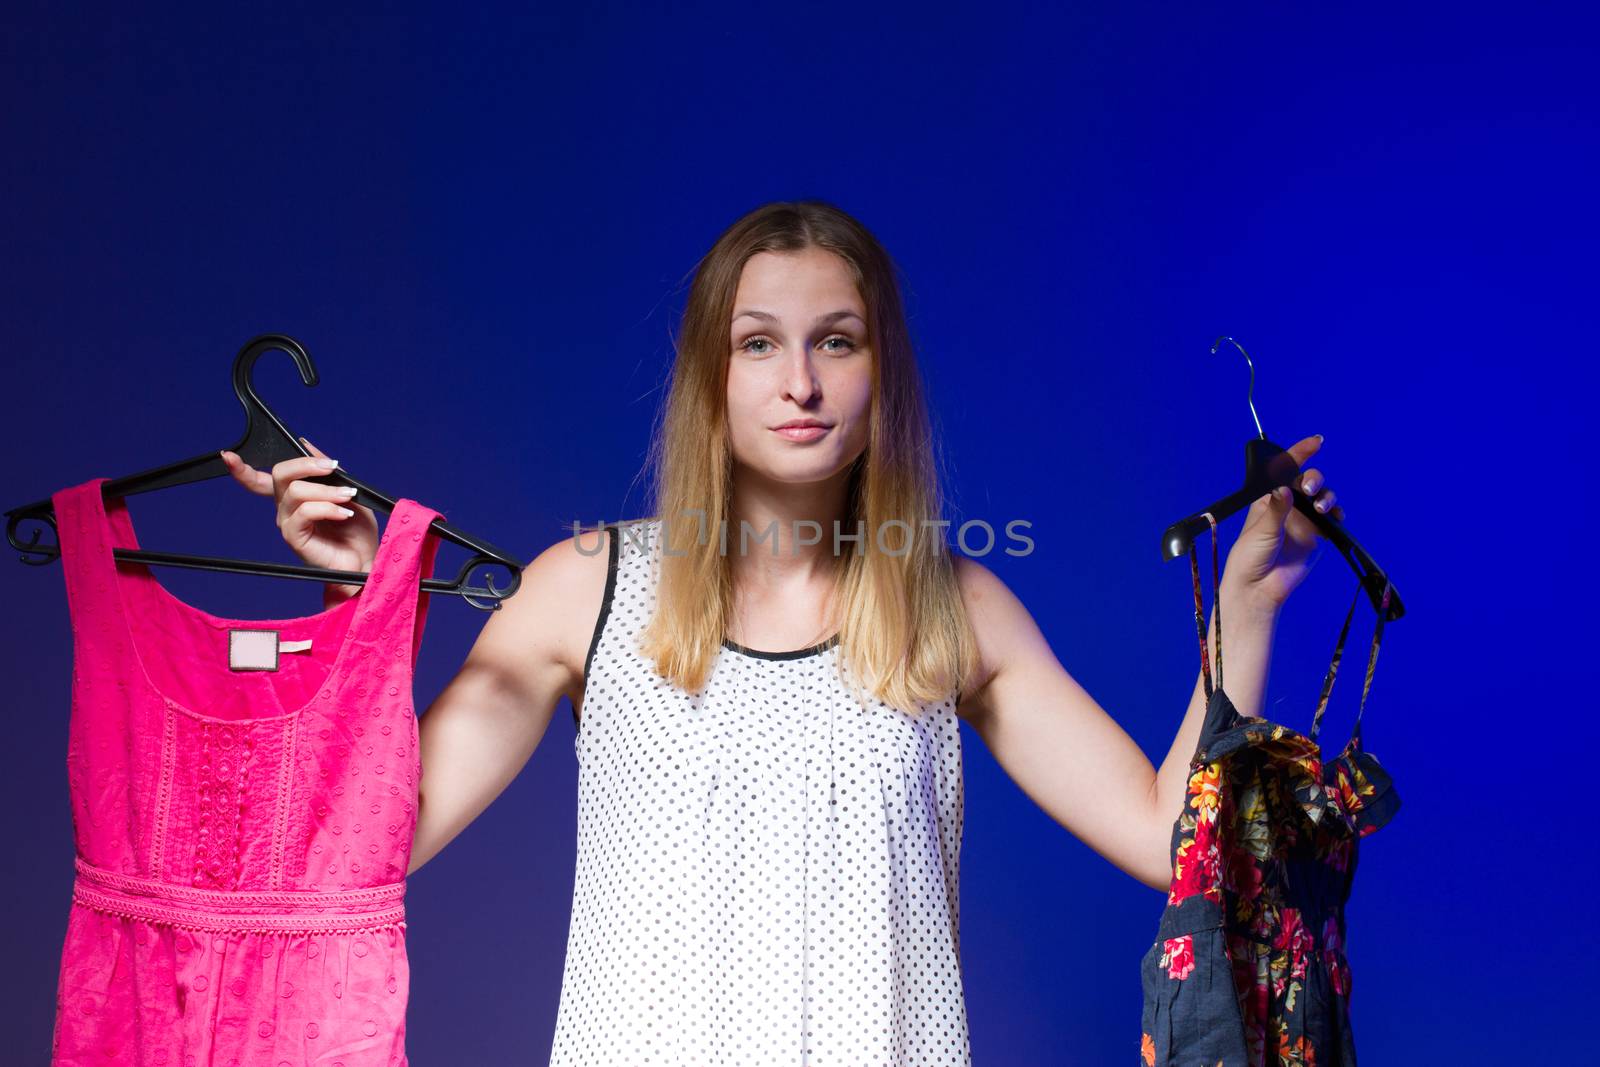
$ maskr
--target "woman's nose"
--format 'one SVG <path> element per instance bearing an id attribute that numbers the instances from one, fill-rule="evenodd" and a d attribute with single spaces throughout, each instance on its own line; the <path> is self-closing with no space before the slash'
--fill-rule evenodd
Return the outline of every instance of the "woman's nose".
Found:
<path id="1" fill-rule="evenodd" d="M 791 356 L 786 369 L 786 393 L 788 398 L 800 404 L 806 403 L 819 388 L 815 375 L 812 361 L 808 353 L 802 351 Z"/>

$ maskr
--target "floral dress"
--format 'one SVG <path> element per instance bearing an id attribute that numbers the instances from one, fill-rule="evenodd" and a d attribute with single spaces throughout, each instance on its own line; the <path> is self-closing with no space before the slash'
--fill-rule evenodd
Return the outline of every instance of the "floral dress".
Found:
<path id="1" fill-rule="evenodd" d="M 1268 720 L 1239 714 L 1222 689 L 1222 650 L 1218 641 L 1216 687 L 1211 686 L 1198 564 L 1193 545 L 1189 546 L 1207 711 L 1191 766 L 1185 808 L 1173 827 L 1173 875 L 1156 939 L 1142 960 L 1142 1065 L 1353 1067 L 1356 1061 L 1349 1014 L 1352 975 L 1345 957 L 1345 910 L 1357 862 L 1358 841 L 1388 822 L 1400 805 L 1390 777 L 1361 744 L 1359 709 L 1351 740 L 1337 756 L 1324 761 L 1316 740 L 1356 603 L 1350 604 L 1307 736 Z M 1385 588 L 1360 701 L 1364 709 L 1390 600 Z M 1212 522 L 1213 587 L 1217 570 L 1215 526 Z"/>

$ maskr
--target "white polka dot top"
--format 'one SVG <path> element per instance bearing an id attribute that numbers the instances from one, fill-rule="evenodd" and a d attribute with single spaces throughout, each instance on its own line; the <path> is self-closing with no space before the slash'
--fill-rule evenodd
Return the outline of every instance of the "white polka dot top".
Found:
<path id="1" fill-rule="evenodd" d="M 575 745 L 579 764 L 576 873 L 563 980 L 550 1063 L 555 1067 L 798 1065 L 829 1067 L 971 1064 L 959 952 L 957 893 L 964 794 L 955 697 L 906 713 L 874 699 L 863 709 L 834 674 L 838 639 L 791 652 L 759 652 L 725 641 L 711 678 L 698 698 L 656 676 L 634 642 L 654 610 L 660 519 L 642 519 L 609 528 L 606 595 L 587 656 L 582 714 Z"/>

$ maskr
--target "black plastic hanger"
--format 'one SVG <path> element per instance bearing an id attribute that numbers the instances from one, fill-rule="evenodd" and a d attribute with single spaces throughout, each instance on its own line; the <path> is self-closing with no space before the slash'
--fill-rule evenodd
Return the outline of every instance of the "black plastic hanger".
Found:
<path id="1" fill-rule="evenodd" d="M 255 468 L 269 471 L 277 462 L 310 454 L 258 396 L 252 381 L 254 365 L 263 352 L 281 349 L 293 358 L 307 387 L 318 384 L 319 374 L 304 347 L 284 334 L 264 334 L 248 342 L 235 357 L 232 374 L 234 389 L 248 416 L 244 437 L 230 449 Z M 524 563 L 507 552 L 436 517 L 429 528 L 444 539 L 473 551 L 453 580 L 426 578 L 419 585 L 424 591 L 457 595 L 481 610 L 498 610 L 501 601 L 517 592 Z M 368 574 L 305 566 L 117 548 L 115 559 L 213 571 L 299 578 L 333 584 L 363 585 Z M 216 450 L 198 456 L 103 483 L 104 497 L 119 497 L 232 475 Z M 7 511 L 7 539 L 22 555 L 22 562 L 35 566 L 49 564 L 61 555 L 58 534 L 53 543 L 41 543 L 37 528 L 28 542 L 20 540 L 16 530 L 22 521 L 35 520 L 57 533 L 52 500 L 46 499 Z M 355 479 L 342 466 L 331 473 L 306 479 L 324 484 L 355 486 L 355 502 L 391 514 L 398 499 Z M 466 584 L 471 569 L 480 565 L 505 567 L 511 576 L 505 589 L 497 588 L 491 575 L 481 587 Z"/>
<path id="2" fill-rule="evenodd" d="M 1287 451 L 1266 438 L 1253 404 L 1254 367 L 1247 353 L 1233 337 L 1219 337 L 1210 348 L 1213 356 L 1224 342 L 1234 344 L 1251 368 L 1250 393 L 1247 399 L 1258 435 L 1245 443 L 1245 475 L 1243 487 L 1168 527 L 1162 536 L 1163 560 L 1170 560 L 1185 554 L 1195 538 L 1210 528 L 1207 513 L 1219 522 L 1280 486 L 1291 485 L 1295 508 L 1314 522 L 1320 533 L 1342 553 L 1367 593 L 1376 611 L 1381 612 L 1386 586 L 1388 590 L 1387 620 L 1399 619 L 1404 613 L 1403 602 L 1384 572 L 1337 519 L 1314 509 L 1313 498 L 1294 485 L 1301 468 Z"/>

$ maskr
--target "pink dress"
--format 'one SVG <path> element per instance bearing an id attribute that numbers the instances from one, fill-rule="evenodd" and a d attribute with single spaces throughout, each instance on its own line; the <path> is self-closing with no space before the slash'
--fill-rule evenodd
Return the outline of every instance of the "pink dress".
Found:
<path id="1" fill-rule="evenodd" d="M 222 619 L 175 598 L 141 565 L 115 563 L 112 549 L 139 547 L 124 500 L 103 500 L 100 478 L 53 494 L 74 639 L 68 774 L 76 847 L 76 874 L 59 975 L 52 1064 L 145 1067 L 403 1067 L 408 977 L 403 898 L 421 777 L 411 680 L 428 601 L 418 593 L 440 543 L 427 529 L 438 513 L 408 499 L 400 500 L 385 525 L 371 576 L 358 595 L 321 614 L 289 619 Z M 279 630 L 281 642 L 311 642 L 279 649 L 277 670 L 235 670 L 230 663 L 230 630 Z"/>

